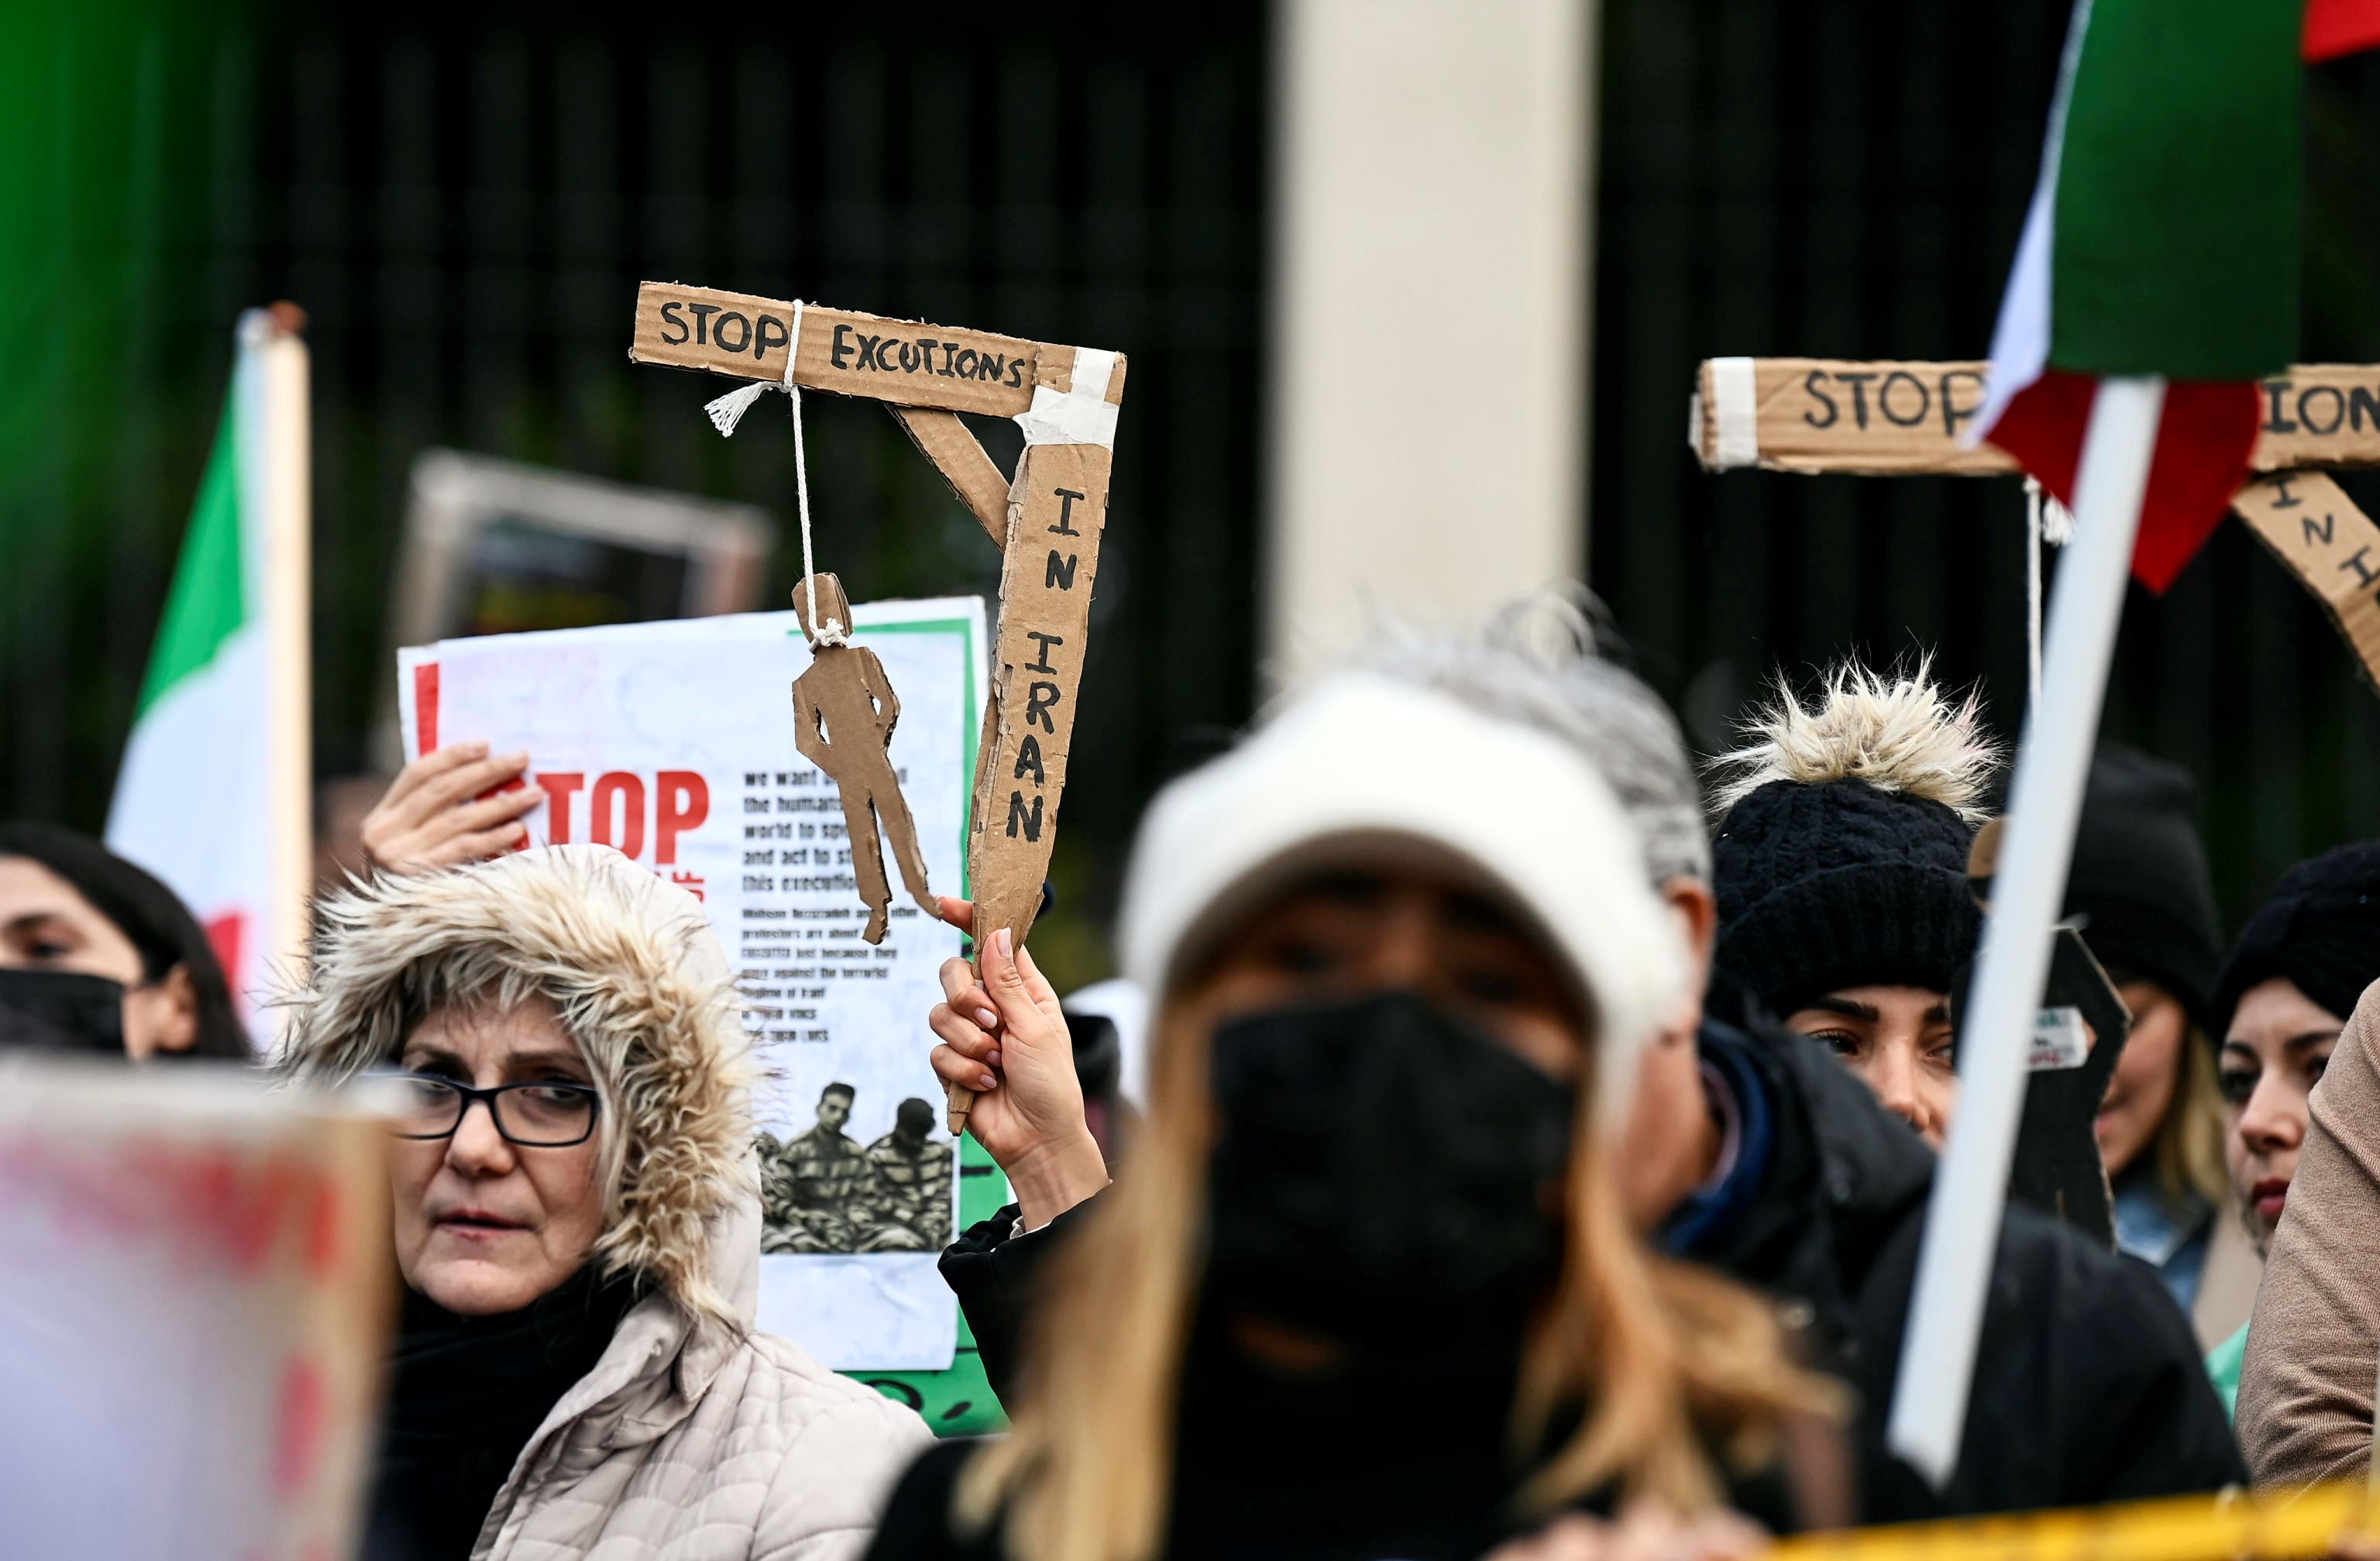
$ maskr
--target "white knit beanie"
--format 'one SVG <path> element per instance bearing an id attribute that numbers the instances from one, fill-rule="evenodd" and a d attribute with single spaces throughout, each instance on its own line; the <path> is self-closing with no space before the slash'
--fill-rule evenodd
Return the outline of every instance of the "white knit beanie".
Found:
<path id="1" fill-rule="evenodd" d="M 1625 1116 L 1641 1051 L 1682 993 L 1688 966 L 1679 925 L 1645 881 L 1643 851 L 1615 796 L 1587 759 L 1563 742 L 1534 727 L 1484 714 L 1432 689 L 1360 672 L 1333 677 L 1301 697 L 1232 751 L 1171 783 L 1143 818 L 1123 890 L 1119 933 L 1124 974 L 1160 997 L 1232 924 L 1298 875 L 1333 867 L 1453 867 L 1519 914 L 1567 968 L 1596 1018 L 1597 1113 L 1608 1126 Z"/>

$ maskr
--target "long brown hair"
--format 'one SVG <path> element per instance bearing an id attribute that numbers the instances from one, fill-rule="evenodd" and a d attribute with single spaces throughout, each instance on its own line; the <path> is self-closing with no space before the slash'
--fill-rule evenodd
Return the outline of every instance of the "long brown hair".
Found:
<path id="1" fill-rule="evenodd" d="M 1216 1123 L 1208 1071 L 1213 1016 L 1197 1005 L 1169 998 L 1158 1017 L 1148 1121 L 1135 1144 L 1131 1175 L 1099 1200 L 1086 1229 L 1057 1257 L 1028 1328 L 1028 1379 L 1010 1434 L 978 1454 L 961 1480 L 954 1516 L 963 1530 L 980 1532 L 1005 1508 L 1007 1553 L 1041 1561 L 1146 1561 L 1160 1550 L 1171 1501 L 1175 1407 L 1200 1273 L 1206 1163 Z M 1773 1449 L 1779 1422 L 1795 1414 L 1840 1415 L 1840 1390 L 1792 1364 L 1770 1308 L 1732 1283 L 1655 1257 L 1628 1226 L 1600 1147 L 1583 1128 L 1570 1163 L 1564 1252 L 1555 1292 L 1529 1340 L 1512 1436 L 1523 1454 L 1542 1446 L 1557 1412 L 1585 1405 L 1583 1422 L 1530 1476 L 1520 1495 L 1526 1510 L 1542 1513 L 1597 1489 L 1659 1499 L 1689 1515 L 1718 1505 L 1721 1485 L 1705 1448 L 1716 1444 L 1729 1458 L 1756 1463 Z M 1578 1121 L 1594 1121 L 1592 1068 L 1584 1071 Z"/>

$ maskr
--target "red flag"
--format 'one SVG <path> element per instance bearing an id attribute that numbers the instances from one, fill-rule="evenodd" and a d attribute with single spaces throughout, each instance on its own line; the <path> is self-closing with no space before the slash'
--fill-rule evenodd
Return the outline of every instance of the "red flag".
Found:
<path id="1" fill-rule="evenodd" d="M 2256 387 L 2251 382 L 2172 381 L 2168 384 L 2132 562 L 2132 575 L 2153 592 L 2163 593 L 2221 523 L 2230 497 L 2245 482 L 2260 420 Z M 2006 451 L 2063 502 L 2072 507 L 2082 439 L 2099 384 L 2095 377 L 2049 369 L 2011 401 L 1990 434 L 1991 442 Z"/>
<path id="2" fill-rule="evenodd" d="M 2380 45 L 2380 0 L 2308 0 L 2304 15 L 2301 51 L 2304 61 L 2319 63 Z"/>

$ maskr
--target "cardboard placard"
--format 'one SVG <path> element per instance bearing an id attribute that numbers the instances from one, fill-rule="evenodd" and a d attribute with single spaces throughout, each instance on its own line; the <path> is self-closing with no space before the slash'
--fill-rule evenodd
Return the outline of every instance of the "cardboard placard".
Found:
<path id="1" fill-rule="evenodd" d="M 789 1334 L 834 1370 L 939 1372 L 953 1364 L 961 1337 L 956 1301 L 934 1265 L 950 1235 L 958 1180 L 947 1135 L 897 1136 L 905 1101 L 942 1102 L 917 1020 L 941 996 L 939 966 L 960 951 L 961 935 L 903 897 L 889 904 L 892 937 L 871 949 L 856 891 L 891 865 L 879 858 L 879 824 L 895 793 L 923 859 L 917 875 L 964 895 L 967 815 L 988 659 L 982 601 L 972 598 L 849 606 L 822 587 L 819 606 L 851 623 L 850 645 L 814 652 L 794 611 L 471 638 L 407 650 L 400 660 L 400 706 L 410 755 L 462 739 L 529 753 L 547 804 L 526 816 L 532 844 L 602 843 L 698 898 L 734 969 L 764 1081 L 752 1098 L 762 1142 L 759 1326 Z M 830 777 L 803 746 L 791 695 L 821 659 L 869 659 L 901 696 L 897 724 L 854 701 L 827 711 L 827 732 L 856 758 L 890 761 Z M 834 1122 L 820 1109 L 829 1085 L 844 1086 Z"/>
<path id="2" fill-rule="evenodd" d="M 978 950 L 999 927 L 1011 927 L 1021 945 L 1038 911 L 1054 840 L 1107 505 L 1114 425 L 1128 366 L 1123 354 L 1037 343 L 805 306 L 794 375 L 797 386 L 883 401 L 1004 553 L 998 644 L 975 781 L 968 856 Z M 793 316 L 790 303 L 650 281 L 640 285 L 631 358 L 762 381 L 783 379 Z M 1002 496 L 997 468 L 955 412 L 1011 416 L 1026 432 L 1026 450 Z M 960 1131 L 971 1093 L 951 1085 L 949 1128 Z"/>
<path id="3" fill-rule="evenodd" d="M 804 388 L 913 406 L 1013 417 L 1028 409 L 1037 380 L 1038 344 L 983 333 L 805 305 L 795 382 Z M 794 312 L 791 301 L 647 281 L 639 285 L 630 360 L 709 371 L 746 380 L 782 381 Z"/>
<path id="4" fill-rule="evenodd" d="M 2112 1195 L 2095 1131 L 2095 1119 L 2128 1036 L 2130 1018 L 2115 988 L 2073 926 L 2057 927 L 2044 1007 L 2034 1014 L 2026 1047 L 2029 1076 L 2009 1173 L 2009 1197 L 2065 1222 L 2096 1241 L 2113 1246 Z M 2078 1059 L 2037 1060 L 2042 1021 L 2054 1010 L 2068 1010 L 2088 1033 L 2087 1049 Z M 1958 974 L 1952 1002 L 1954 1024 L 1965 1038 L 1974 966 L 1971 964 Z"/>
<path id="5" fill-rule="evenodd" d="M 2033 1015 L 2027 1084 L 2009 1178 L 2009 1194 L 2113 1247 L 2112 1194 L 2095 1133 L 2095 1119 L 2129 1035 L 2131 1017 L 2118 989 L 2074 926 L 2057 926 L 2043 1007 Z M 1977 905 L 1988 914 L 2007 820 L 1997 817 L 1984 824 L 1971 843 L 1967 869 Z M 1972 966 L 1957 979 L 1953 998 L 1954 1020 L 1964 1037 Z"/>
<path id="6" fill-rule="evenodd" d="M 1690 440 L 1702 466 L 1716 472 L 1748 466 L 1800 473 L 1994 475 L 2016 472 L 2015 462 L 1993 446 L 1960 447 L 1985 397 L 1987 362 L 1937 362 L 1779 357 L 1709 359 L 1699 365 L 1691 407 Z M 2380 465 L 2380 366 L 2303 365 L 2259 383 L 2264 420 L 2251 465 L 2260 472 L 2296 467 Z"/>
<path id="7" fill-rule="evenodd" d="M 1692 438 L 1700 464 L 1713 471 L 1751 464 L 1776 470 L 1885 475 L 1938 472 L 1979 475 L 2013 472 L 2014 461 L 1994 447 L 1961 450 L 1958 440 L 1985 401 L 1986 362 L 1884 362 L 1783 357 L 1706 360 L 1699 368 L 1692 409 Z"/>
<path id="8" fill-rule="evenodd" d="M 2027 1086 L 2010 1182 L 2010 1196 L 2052 1215 L 2109 1247 L 2114 1245 L 2112 1193 L 2095 1133 L 2095 1119 L 2128 1037 L 2131 1018 L 2115 986 L 2074 927 L 2061 926 L 2057 930 L 2045 1007 L 2074 1010 L 2090 1035 L 2087 1052 L 2079 1064 L 2033 1072 Z"/>
<path id="9" fill-rule="evenodd" d="M 2233 498 L 2232 508 L 2265 546 L 2320 600 L 2354 652 L 2367 680 L 2380 689 L 2380 529 L 2331 478 L 2316 471 L 2278 472 L 2248 486 Z"/>
<path id="10" fill-rule="evenodd" d="M 2277 471 L 2303 466 L 2357 466 L 2380 465 L 2380 366 L 2316 364 L 2294 366 L 2287 374 L 2259 381 L 2262 423 L 2251 463 L 2257 471 Z"/>
<path id="11" fill-rule="evenodd" d="M 159 1561 L 195 1555 L 291 1561 L 356 1553 L 395 1303 L 384 1123 L 351 1098 L 270 1090 L 261 1078 L 225 1065 L 151 1070 L 17 1053 L 0 1063 L 0 1555 Z"/>
<path id="12" fill-rule="evenodd" d="M 1028 445 L 1013 492 L 1011 533 L 1004 555 L 998 641 L 979 768 L 969 858 L 979 939 L 1006 926 L 1023 941 L 1040 902 L 1065 778 L 1100 539 L 1107 510 L 1111 453 L 1092 443 Z"/>

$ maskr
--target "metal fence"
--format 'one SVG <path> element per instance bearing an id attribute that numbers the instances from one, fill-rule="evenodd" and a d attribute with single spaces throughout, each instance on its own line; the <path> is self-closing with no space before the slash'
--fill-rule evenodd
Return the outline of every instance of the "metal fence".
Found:
<path id="1" fill-rule="evenodd" d="M 310 309 L 316 377 L 316 732 L 324 773 L 360 768 L 390 673 L 384 616 L 409 462 L 435 443 L 786 508 L 792 454 L 780 418 L 721 442 L 698 412 L 713 386 L 624 359 L 635 282 L 667 277 L 1126 350 L 1134 360 L 1058 885 L 1079 908 L 1105 902 L 1138 804 L 1193 738 L 1239 723 L 1252 697 L 1268 18 L 1245 4 L 1183 14 L 1050 10 L 990 26 L 941 11 L 738 26 L 729 47 L 636 22 L 462 31 L 303 12 L 234 22 L 179 13 L 124 27 L 91 18 L 39 58 L 1 58 L 0 96 L 35 146 L 0 211 L 0 811 L 98 825 L 224 383 L 236 310 L 280 296 Z M 1983 350 L 2035 160 L 2066 6 L 2058 0 L 1877 6 L 1856 0 L 1605 0 L 1597 212 L 1591 572 L 1657 682 L 1709 746 L 1771 668 L 1932 650 L 2012 729 L 2023 703 L 2022 498 L 2009 481 L 1703 476 L 1682 441 L 1692 366 L 1718 353 L 1973 357 Z M 2318 610 L 2233 526 L 2163 599 L 2131 602 L 2108 728 L 2193 768 L 2225 906 L 2235 920 L 2290 859 L 2380 822 L 2380 710 Z M 878 407 L 812 400 L 819 555 L 863 597 L 992 588 L 996 564 L 977 532 Z M 2305 357 L 2362 360 L 2379 354 L 2380 66 L 2351 61 L 2310 73 Z M 1087 925 L 1060 962 L 1087 974 L 1099 960 Z"/>
<path id="2" fill-rule="evenodd" d="M 1983 357 L 2036 163 L 2068 6 L 2060 0 L 1874 6 L 1856 0 L 1607 0 L 1596 330 L 1592 574 L 1663 692 L 1681 701 L 1698 741 L 1711 748 L 1774 668 L 1797 676 L 1846 651 L 1887 659 L 1933 651 L 1949 678 L 1981 682 L 1996 722 L 2013 734 L 2025 692 L 2024 500 L 2013 479 L 1806 478 L 1755 472 L 1705 476 L 1683 445 L 1686 398 L 1698 360 L 1730 354 L 1931 358 Z M 2106 729 L 2194 770 L 2221 901 L 2235 926 L 2289 862 L 2341 840 L 2380 832 L 2380 703 L 2317 606 L 2233 524 L 2163 599 L 2131 593 Z M 2380 294 L 2371 265 L 2380 221 L 2367 195 L 2380 168 L 2380 68 L 2354 61 L 2309 72 L 2305 361 L 2374 361 L 2380 353 Z M 2368 509 L 2380 491 L 2360 478 L 2349 484 Z"/>
<path id="3" fill-rule="evenodd" d="M 98 827 L 225 379 L 237 310 L 278 296 L 307 309 L 315 372 L 315 747 L 325 775 L 361 769 L 394 674 L 384 620 L 410 462 L 440 444 L 763 504 L 791 517 L 791 437 L 783 418 L 752 417 L 729 445 L 699 411 L 718 385 L 625 361 L 636 283 L 660 277 L 1127 351 L 1133 361 L 1058 875 L 1061 899 L 1104 900 L 1139 803 L 1167 767 L 1172 733 L 1239 723 L 1252 692 L 1257 357 L 1267 30 L 1262 10 L 1243 4 L 1180 18 L 1054 7 L 987 24 L 957 12 L 744 20 L 719 37 L 684 35 L 643 9 L 620 26 L 566 20 L 556 31 L 453 30 L 310 11 L 234 25 L 176 18 L 66 32 L 30 78 L 42 95 L 40 171 L 29 205 L 44 240 L 16 249 L 5 309 L 29 327 L 1 402 L 0 543 L 0 810 Z M 819 558 L 861 599 L 996 589 L 998 556 L 879 406 L 811 397 L 808 435 Z M 776 560 L 771 600 L 798 575 L 797 549 Z M 1014 429 L 983 430 L 997 457 L 1014 457 Z"/>

